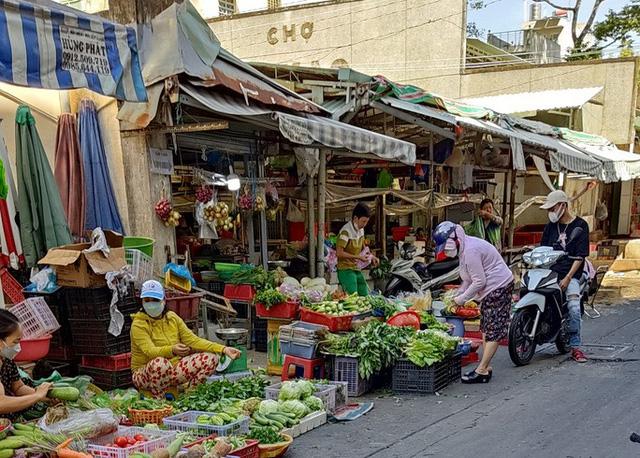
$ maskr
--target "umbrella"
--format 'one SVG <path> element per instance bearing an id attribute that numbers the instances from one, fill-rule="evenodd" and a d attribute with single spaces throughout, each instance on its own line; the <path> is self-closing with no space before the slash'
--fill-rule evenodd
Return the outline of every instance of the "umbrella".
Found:
<path id="1" fill-rule="evenodd" d="M 15 185 L 10 167 L 8 152 L 4 140 L 0 137 L 0 218 L 2 222 L 2 231 L 0 234 L 3 249 L 0 255 L 0 264 L 3 266 L 9 266 L 16 270 L 24 263 L 24 257 L 22 251 L 19 230 L 16 220 L 16 209 L 15 202 L 16 190 Z"/>
<path id="2" fill-rule="evenodd" d="M 119 233 L 124 233 L 110 177 L 109 170 L 94 103 L 88 99 L 83 99 L 80 104 L 80 110 L 78 118 L 78 131 L 81 151 L 83 156 L 86 197 L 86 221 L 85 228 L 90 231 L 98 227 L 112 230 Z"/>
<path id="3" fill-rule="evenodd" d="M 82 237 L 84 233 L 85 217 L 85 186 L 83 174 L 83 163 L 78 141 L 75 117 L 69 113 L 64 113 L 59 117 L 56 138 L 55 173 L 55 177 L 69 226 L 74 237 Z"/>
<path id="4" fill-rule="evenodd" d="M 16 155 L 18 190 L 18 205 L 20 232 L 27 265 L 31 267 L 51 248 L 71 243 L 71 234 L 64 215 L 64 210 L 52 171 L 36 128 L 34 119 L 29 108 L 25 106 L 19 106 L 16 115 Z"/>

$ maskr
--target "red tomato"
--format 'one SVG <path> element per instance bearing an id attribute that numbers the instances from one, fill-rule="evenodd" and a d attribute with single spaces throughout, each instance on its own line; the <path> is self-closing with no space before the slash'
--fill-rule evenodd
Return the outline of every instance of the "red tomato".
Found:
<path id="1" fill-rule="evenodd" d="M 147 440 L 146 437 L 141 434 L 138 434 L 134 436 L 134 440 L 142 442 Z"/>
<path id="2" fill-rule="evenodd" d="M 132 445 L 136 443 L 136 439 L 133 437 L 127 437 L 129 445 Z"/>
<path id="3" fill-rule="evenodd" d="M 120 436 L 116 438 L 115 443 L 118 447 L 123 448 L 124 448 L 128 447 L 129 443 L 128 439 L 129 438 Z"/>

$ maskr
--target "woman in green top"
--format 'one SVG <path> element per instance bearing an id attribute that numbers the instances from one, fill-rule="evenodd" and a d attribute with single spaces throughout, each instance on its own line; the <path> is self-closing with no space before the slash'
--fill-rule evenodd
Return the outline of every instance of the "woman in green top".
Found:
<path id="1" fill-rule="evenodd" d="M 360 296 L 367 296 L 369 292 L 367 284 L 361 271 L 357 266 L 357 261 L 368 261 L 366 257 L 361 256 L 361 253 L 364 248 L 364 230 L 370 218 L 370 211 L 366 204 L 358 203 L 353 210 L 351 221 L 345 224 L 340 231 L 336 242 L 338 263 L 337 268 L 338 279 L 343 290 L 348 294 L 356 293 Z M 374 255 L 370 260 L 375 267 L 380 261 Z"/>
<path id="2" fill-rule="evenodd" d="M 495 212 L 493 200 L 486 198 L 481 201 L 478 213 L 474 220 L 464 228 L 467 235 L 473 236 L 485 240 L 491 244 L 499 251 L 501 251 L 501 228 L 503 221 Z"/>

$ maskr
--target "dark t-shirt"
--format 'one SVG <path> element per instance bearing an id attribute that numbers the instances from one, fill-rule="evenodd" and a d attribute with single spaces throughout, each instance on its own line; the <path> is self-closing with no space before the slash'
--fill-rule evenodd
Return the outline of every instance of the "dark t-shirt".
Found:
<path id="1" fill-rule="evenodd" d="M 13 396 L 14 394 L 12 391 L 13 385 L 16 381 L 20 380 L 20 378 L 17 366 L 14 361 L 1 357 L 0 358 L 0 382 L 3 385 L 6 395 Z M 0 417 L 8 418 L 12 420 L 18 416 L 18 413 L 14 414 L 0 414 Z"/>
<path id="2" fill-rule="evenodd" d="M 589 254 L 589 228 L 587 222 L 580 217 L 576 217 L 572 222 L 567 225 L 559 223 L 549 223 L 545 226 L 540 244 L 542 246 L 549 246 L 555 249 L 566 251 L 569 256 L 564 257 L 550 268 L 551 270 L 558 273 L 560 279 L 564 278 L 570 271 L 575 258 L 586 258 Z M 582 234 L 566 245 L 567 240 L 576 227 L 582 227 Z M 574 278 L 578 278 L 582 275 L 583 267 L 581 266 L 574 275 Z"/>

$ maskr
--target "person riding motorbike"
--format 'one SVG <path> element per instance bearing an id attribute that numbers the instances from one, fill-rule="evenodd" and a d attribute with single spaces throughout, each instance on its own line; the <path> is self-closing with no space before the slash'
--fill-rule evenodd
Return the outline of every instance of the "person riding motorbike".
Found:
<path id="1" fill-rule="evenodd" d="M 547 210 L 549 220 L 544 229 L 540 245 L 546 246 L 565 251 L 568 255 L 553 265 L 550 269 L 558 274 L 559 285 L 566 295 L 568 311 L 568 318 L 567 329 L 572 357 L 575 361 L 583 363 L 588 361 L 581 348 L 581 308 L 580 285 L 579 280 L 583 273 L 584 260 L 589 256 L 589 228 L 587 222 L 578 216 L 574 216 L 569 208 L 570 199 L 564 191 L 557 190 L 549 193 L 544 204 L 539 208 Z M 567 241 L 569 236 L 577 227 L 582 228 L 581 234 L 569 244 Z"/>

